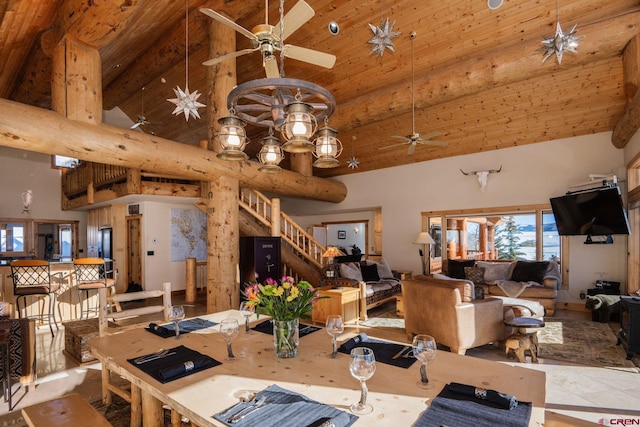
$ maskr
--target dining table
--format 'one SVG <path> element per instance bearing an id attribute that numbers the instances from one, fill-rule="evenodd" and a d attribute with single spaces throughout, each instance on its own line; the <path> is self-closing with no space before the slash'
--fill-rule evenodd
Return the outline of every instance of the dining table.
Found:
<path id="1" fill-rule="evenodd" d="M 143 325 L 123 332 L 90 339 L 88 344 L 97 359 L 112 370 L 141 389 L 143 425 L 147 427 L 163 426 L 163 405 L 167 405 L 198 426 L 222 426 L 227 425 L 213 416 L 248 396 L 270 387 L 276 386 L 345 412 L 361 397 L 360 382 L 350 375 L 348 354 L 339 353 L 335 358 L 330 357 L 332 350 L 331 337 L 317 324 L 314 332 L 300 336 L 297 356 L 290 358 L 276 358 L 273 336 L 256 330 L 244 331 L 245 319 L 237 309 L 197 316 L 216 325 L 171 337 L 164 338 L 147 330 Z M 530 426 L 542 426 L 544 422 L 545 390 L 545 372 L 537 370 L 438 350 L 435 359 L 428 363 L 427 372 L 432 389 L 419 388 L 420 362 L 403 367 L 378 362 L 373 376 L 365 382 L 368 388 L 367 402 L 373 406 L 373 413 L 358 416 L 353 426 L 413 426 L 447 384 L 458 383 L 512 395 L 520 402 L 531 402 Z M 221 364 L 163 383 L 129 360 L 175 346 L 183 346 L 215 359 Z M 410 347 L 404 335 L 378 328 L 367 328 L 354 324 L 347 326 L 338 340 L 342 343 L 363 333 L 370 337 Z M 226 318 L 236 318 L 241 330 L 231 344 L 236 360 L 228 360 L 226 343 L 218 325 Z M 253 315 L 250 320 L 252 326 L 269 318 Z"/>

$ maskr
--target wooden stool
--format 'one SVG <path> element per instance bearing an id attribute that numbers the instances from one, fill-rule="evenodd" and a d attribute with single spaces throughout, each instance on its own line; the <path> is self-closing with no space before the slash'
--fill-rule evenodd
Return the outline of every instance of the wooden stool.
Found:
<path id="1" fill-rule="evenodd" d="M 92 427 L 112 427 L 112 425 L 92 406 L 78 393 L 73 393 L 63 397 L 26 407 L 22 409 L 22 414 L 27 424 L 31 427 L 44 426 L 48 425 L 57 426 Z"/>
<path id="2" fill-rule="evenodd" d="M 526 362 L 525 351 L 529 350 L 532 362 L 537 362 L 538 352 L 538 344 L 537 333 L 538 329 L 545 326 L 544 320 L 535 318 L 525 317 L 518 317 L 504 321 L 505 326 L 510 326 L 516 329 L 516 333 L 507 338 L 505 345 L 505 351 L 507 356 L 512 349 L 521 364 Z"/>

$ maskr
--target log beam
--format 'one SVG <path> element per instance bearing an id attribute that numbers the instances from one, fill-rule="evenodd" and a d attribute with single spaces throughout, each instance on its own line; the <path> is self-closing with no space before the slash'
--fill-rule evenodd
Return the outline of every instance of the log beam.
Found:
<path id="1" fill-rule="evenodd" d="M 315 177 L 306 177 L 288 170 L 277 174 L 265 174 L 259 171 L 259 163 L 250 161 L 230 162 L 219 159 L 210 151 L 136 131 L 103 124 L 93 125 L 66 119 L 55 112 L 14 102 L 0 98 L 0 145 L 41 153 L 62 155 L 89 161 L 153 171 L 187 179 L 208 181 L 218 176 L 226 176 L 238 179 L 243 186 L 281 195 L 339 203 L 346 198 L 347 190 L 344 184 L 337 181 Z"/>
<path id="2" fill-rule="evenodd" d="M 636 36 L 630 40 L 623 53 L 624 79 L 624 83 L 625 93 L 630 100 L 629 104 L 620 120 L 616 124 L 612 136 L 612 144 L 617 148 L 624 148 L 640 127 L 640 96 L 637 89 L 640 83 L 640 43 L 639 36 Z"/>

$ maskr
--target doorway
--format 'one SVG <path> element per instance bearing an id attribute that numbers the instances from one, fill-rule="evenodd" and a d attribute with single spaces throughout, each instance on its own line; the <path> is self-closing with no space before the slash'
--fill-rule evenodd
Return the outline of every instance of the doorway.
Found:
<path id="1" fill-rule="evenodd" d="M 136 290 L 132 289 L 132 284 L 139 285 L 134 287 L 138 290 L 142 290 L 142 277 L 141 234 L 141 215 L 134 215 L 126 217 L 127 227 L 127 278 L 128 290 Z"/>

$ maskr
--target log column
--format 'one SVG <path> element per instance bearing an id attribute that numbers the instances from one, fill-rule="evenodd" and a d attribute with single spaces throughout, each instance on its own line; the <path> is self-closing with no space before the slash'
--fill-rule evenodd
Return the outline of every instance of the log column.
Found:
<path id="1" fill-rule="evenodd" d="M 207 219 L 207 312 L 210 313 L 239 307 L 240 292 L 239 285 L 235 279 L 239 256 L 239 206 L 238 202 L 239 186 L 238 179 L 219 175 L 207 183 L 208 190 L 204 195 Z M 214 137 L 218 130 L 218 118 L 228 115 L 227 102 L 227 95 L 237 83 L 235 60 L 227 60 L 209 68 L 207 77 L 209 88 L 208 98 L 209 150 L 218 151 L 219 147 L 214 142 Z M 235 51 L 236 45 L 236 32 L 225 25 L 212 20 L 209 26 L 209 57 L 213 58 Z"/>

